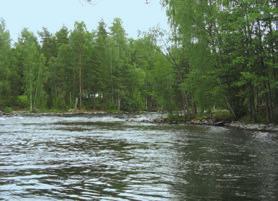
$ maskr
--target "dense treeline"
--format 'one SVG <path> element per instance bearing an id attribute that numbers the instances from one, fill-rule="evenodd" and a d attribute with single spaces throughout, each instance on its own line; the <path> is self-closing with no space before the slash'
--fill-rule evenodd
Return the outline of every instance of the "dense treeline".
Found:
<path id="1" fill-rule="evenodd" d="M 236 119 L 247 119 L 253 121 L 262 121 L 273 122 L 278 120 L 278 98 L 277 33 L 277 3 L 273 1 L 259 1 L 255 0 L 231 1 L 206 0 L 202 1 L 188 0 L 162 0 L 174 32 L 167 43 L 158 41 L 162 34 L 159 30 L 154 29 L 147 33 L 143 33 L 136 39 L 128 38 L 122 25 L 121 19 L 116 18 L 109 29 L 102 20 L 95 31 L 89 32 L 83 22 L 76 22 L 73 30 L 63 27 L 57 32 L 52 35 L 46 28 L 39 32 L 39 39 L 25 28 L 15 44 L 11 45 L 9 34 L 2 21 L 0 28 L 0 110 L 6 110 L 28 108 L 32 111 L 53 109 L 58 110 L 80 109 L 93 110 L 144 111 L 181 111 L 189 118 L 201 113 L 211 114 L 216 111 L 227 111 Z"/>
<path id="2" fill-rule="evenodd" d="M 172 80 L 171 66 L 166 56 L 157 44 L 157 36 L 160 32 L 154 29 L 148 33 L 142 33 L 138 39 L 128 39 L 121 21 L 118 17 L 108 29 L 102 20 L 95 31 L 89 32 L 83 22 L 76 22 L 72 31 L 63 26 L 58 32 L 52 34 L 45 28 L 38 33 L 38 37 L 26 29 L 23 30 L 17 42 L 11 45 L 11 39 L 3 21 L 0 26 L 0 110 L 29 109 L 30 111 L 55 110 L 83 109 L 90 110 L 118 110 L 131 111 L 154 110 L 166 110 L 171 103 L 168 96 L 171 92 Z"/>
<path id="3" fill-rule="evenodd" d="M 269 122 L 278 120 L 278 70 L 277 61 L 278 57 L 277 52 L 278 43 L 277 22 L 277 1 L 267 0 L 243 0 L 239 1 L 229 0 L 203 0 L 199 1 L 193 0 L 162 0 L 165 6 L 174 31 L 174 38 L 176 51 L 180 52 L 175 63 L 174 67 L 182 72 L 179 84 L 182 89 L 184 98 L 184 105 L 188 113 L 192 113 L 201 112 L 205 110 L 210 111 L 214 108 L 227 108 L 237 119 L 248 116 L 251 121 L 267 121 Z"/>

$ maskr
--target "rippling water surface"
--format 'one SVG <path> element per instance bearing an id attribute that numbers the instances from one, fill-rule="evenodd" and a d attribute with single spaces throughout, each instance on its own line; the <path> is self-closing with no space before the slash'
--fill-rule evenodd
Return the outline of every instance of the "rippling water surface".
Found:
<path id="1" fill-rule="evenodd" d="M 128 121 L 128 117 L 103 116 L 47 117 L 0 117 L 0 200 L 161 200 L 255 200 L 274 201 L 278 200 L 278 135 L 274 133 L 251 132 L 215 127 L 202 127 L 159 125 L 136 122 L 136 118 L 142 120 L 142 117 L 133 117 L 133 121 Z"/>

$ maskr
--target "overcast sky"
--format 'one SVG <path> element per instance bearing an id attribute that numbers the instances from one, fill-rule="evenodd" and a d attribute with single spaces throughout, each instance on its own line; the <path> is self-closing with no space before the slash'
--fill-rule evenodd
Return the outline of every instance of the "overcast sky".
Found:
<path id="1" fill-rule="evenodd" d="M 0 0 L 0 18 L 4 19 L 13 40 L 17 39 L 22 29 L 25 27 L 34 32 L 40 31 L 42 27 L 48 28 L 51 32 L 55 32 L 63 25 L 72 28 L 75 21 L 84 21 L 90 31 L 96 28 L 98 23 L 102 18 L 109 26 L 115 17 L 119 17 L 123 20 L 124 26 L 129 36 L 136 37 L 139 30 L 146 31 L 150 28 L 157 25 L 164 29 L 168 29 L 167 17 L 164 10 L 159 3 L 159 0 L 147 0 L 151 3 L 145 4 L 146 0 L 92 0 L 95 2 L 89 5 L 83 0 Z"/>

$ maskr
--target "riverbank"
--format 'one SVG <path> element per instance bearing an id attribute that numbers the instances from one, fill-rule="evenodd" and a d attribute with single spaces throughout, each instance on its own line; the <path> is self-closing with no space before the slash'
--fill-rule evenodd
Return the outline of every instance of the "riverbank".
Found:
<path id="1" fill-rule="evenodd" d="M 245 130 L 255 131 L 268 132 L 273 132 L 278 133 L 278 126 L 277 124 L 269 123 L 270 124 L 262 123 L 250 123 L 238 121 L 234 121 L 227 119 L 215 119 L 211 118 L 197 119 L 191 118 L 193 119 L 187 119 L 181 116 L 180 117 L 174 116 L 175 117 L 169 117 L 157 119 L 153 122 L 158 123 L 178 124 L 195 125 L 211 126 L 222 127 L 235 128 Z"/>
<path id="2" fill-rule="evenodd" d="M 118 111 L 97 111 L 93 110 L 89 111 L 81 110 L 74 110 L 70 111 L 59 111 L 39 112 L 19 111 L 15 111 L 8 113 L 0 113 L 0 116 L 7 117 L 19 116 L 22 117 L 45 117 L 49 116 L 58 117 L 89 117 L 87 118 L 94 117 L 105 117 L 109 116 L 123 120 L 131 122 L 151 123 L 155 123 L 158 119 L 164 119 L 168 116 L 167 113 L 149 112 L 140 111 L 131 113 L 130 112 Z"/>
<path id="3" fill-rule="evenodd" d="M 23 111 L 14 111 L 7 113 L 0 111 L 0 116 L 70 116 L 87 115 L 109 115 L 113 114 L 113 112 L 99 111 L 85 111 L 81 110 L 63 111 L 56 111 L 38 112 L 33 112 L 25 111 L 21 110 Z"/>
<path id="4" fill-rule="evenodd" d="M 127 121 L 134 122 L 152 123 L 159 124 L 170 124 L 174 125 L 174 124 L 197 125 L 209 126 L 224 127 L 235 128 L 245 130 L 257 131 L 268 132 L 274 132 L 278 133 L 278 125 L 276 124 L 253 123 L 249 123 L 237 121 L 233 121 L 228 118 L 220 118 L 216 119 L 210 118 L 195 118 L 189 119 L 182 116 L 170 116 L 165 113 L 149 112 L 140 112 L 136 113 L 118 112 L 96 111 L 83 111 L 75 110 L 77 111 L 53 112 L 36 112 L 34 113 L 26 111 L 14 111 L 10 113 L 6 113 L 0 112 L 0 116 L 28 116 L 28 117 L 32 116 L 36 117 L 43 116 L 62 116 L 66 117 L 77 116 L 112 116 L 110 115 L 116 116 Z"/>
<path id="5" fill-rule="evenodd" d="M 205 125 L 223 127 L 235 128 L 245 130 L 255 131 L 268 132 L 277 132 L 278 134 L 278 125 L 272 124 L 254 123 L 247 123 L 236 121 L 229 122 L 225 122 L 219 121 L 221 122 L 206 121 L 200 122 L 192 120 L 193 121 L 186 122 L 186 124 L 197 125 Z"/>

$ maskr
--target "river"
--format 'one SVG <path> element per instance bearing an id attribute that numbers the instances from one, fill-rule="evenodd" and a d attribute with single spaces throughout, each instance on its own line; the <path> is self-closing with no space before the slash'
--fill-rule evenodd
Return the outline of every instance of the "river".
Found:
<path id="1" fill-rule="evenodd" d="M 278 200 L 278 133 L 255 132 L 217 127 L 174 125 L 160 125 L 140 122 L 142 116 L 127 117 L 129 116 L 82 115 L 64 117 L 58 116 L 0 117 L 0 200 L 122 200 L 175 200 L 180 201 L 211 200 L 215 201 L 219 200 L 239 200 L 274 201 Z"/>

